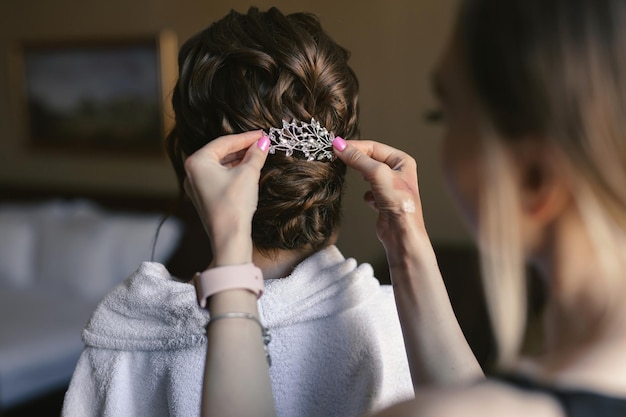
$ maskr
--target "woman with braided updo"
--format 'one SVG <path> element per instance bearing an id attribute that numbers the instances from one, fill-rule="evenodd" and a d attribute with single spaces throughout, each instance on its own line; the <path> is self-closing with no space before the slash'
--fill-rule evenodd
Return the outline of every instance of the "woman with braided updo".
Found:
<path id="1" fill-rule="evenodd" d="M 313 118 L 337 135 L 356 139 L 358 133 L 358 80 L 347 63 L 348 52 L 334 42 L 323 30 L 315 17 L 304 13 L 285 16 L 275 8 L 264 13 L 252 8 L 246 15 L 233 12 L 187 41 L 179 53 L 180 76 L 172 100 L 177 123 L 167 139 L 167 149 L 181 184 L 185 177 L 184 160 L 214 138 L 230 134 L 282 126 L 282 120 L 309 122 Z M 277 153 L 270 156 L 263 169 L 260 182 L 260 203 L 255 216 L 252 231 L 255 247 L 266 254 L 282 250 L 301 251 L 304 256 L 329 244 L 339 225 L 341 201 L 346 167 L 341 161 L 309 162 L 297 154 L 290 157 Z"/>
<path id="2" fill-rule="evenodd" d="M 235 264 L 242 268 L 252 268 L 264 277 L 264 292 L 255 311 L 224 310 L 209 299 L 208 312 L 199 306 L 194 286 L 173 279 L 162 265 L 148 262 L 101 303 L 82 336 L 87 345 L 76 370 L 64 404 L 64 415 L 138 415 L 187 417 L 199 415 L 203 373 L 207 344 L 213 344 L 212 332 L 224 323 L 253 327 L 258 337 L 259 325 L 270 330 L 271 341 L 266 351 L 271 358 L 270 377 L 278 415 L 287 417 L 310 416 L 356 416 L 413 396 L 413 388 L 391 287 L 380 285 L 370 266 L 345 258 L 334 244 L 338 231 L 346 165 L 334 157 L 330 141 L 335 135 L 356 140 L 358 133 L 358 80 L 348 64 L 349 53 L 324 33 L 316 16 L 304 13 L 285 15 L 275 8 L 264 12 L 252 7 L 245 15 L 234 11 L 188 40 L 179 52 L 179 76 L 172 98 L 176 122 L 165 143 L 180 183 L 202 216 L 205 208 L 196 191 L 201 187 L 218 196 L 235 216 L 241 208 L 227 204 L 245 189 L 234 186 L 221 190 L 214 178 L 188 175 L 205 162 L 199 157 L 216 138 L 235 151 L 243 142 L 258 139 L 267 157 L 258 182 L 258 203 L 252 224 L 240 224 L 253 243 L 238 245 L 238 259 L 206 258 L 212 267 Z M 196 287 L 210 296 L 211 285 L 240 286 L 238 278 L 222 281 L 201 275 L 196 280 Z M 234 243 L 205 223 L 214 248 Z M 239 155 L 219 162 L 231 168 L 249 156 Z M 219 365 L 223 359 L 220 354 L 205 359 Z M 238 378 L 241 374 L 232 371 L 226 378 Z M 231 228 L 225 234 L 234 237 L 236 230 Z M 313 140 L 304 133 L 314 131 Z M 286 139 L 294 133 L 295 143 Z M 224 378 L 215 385 L 227 384 Z M 252 261 L 260 271 L 248 265 Z"/>

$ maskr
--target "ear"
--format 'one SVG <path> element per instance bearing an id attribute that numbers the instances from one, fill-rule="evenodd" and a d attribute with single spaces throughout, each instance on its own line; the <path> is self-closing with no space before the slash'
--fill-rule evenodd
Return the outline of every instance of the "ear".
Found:
<path id="1" fill-rule="evenodd" d="M 571 202 L 571 190 L 565 174 L 565 170 L 557 153 L 554 148 L 542 141 L 531 139 L 524 139 L 514 146 L 513 160 L 517 168 L 520 187 L 520 196 L 522 212 L 527 221 L 533 222 L 538 226 L 545 226 L 561 215 Z"/>

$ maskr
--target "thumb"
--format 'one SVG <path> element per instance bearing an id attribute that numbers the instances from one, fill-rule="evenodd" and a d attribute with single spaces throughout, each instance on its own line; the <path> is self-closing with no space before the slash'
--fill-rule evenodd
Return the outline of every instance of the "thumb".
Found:
<path id="1" fill-rule="evenodd" d="M 242 165 L 249 165 L 255 168 L 260 171 L 266 161 L 270 144 L 270 141 L 268 136 L 264 134 L 258 141 L 250 146 L 246 152 L 242 161 Z"/>
<path id="2" fill-rule="evenodd" d="M 376 171 L 384 164 L 370 157 L 354 146 L 351 146 L 350 144 L 340 137 L 336 137 L 333 141 L 333 147 L 338 158 L 342 160 L 346 165 L 360 172 L 365 179 L 368 180 L 375 176 Z"/>

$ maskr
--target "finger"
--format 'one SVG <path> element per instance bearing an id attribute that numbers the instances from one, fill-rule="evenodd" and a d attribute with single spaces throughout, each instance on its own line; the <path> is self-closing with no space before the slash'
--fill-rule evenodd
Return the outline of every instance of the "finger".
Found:
<path id="1" fill-rule="evenodd" d="M 346 143 L 342 138 L 339 142 L 337 137 L 333 142 L 335 153 L 345 164 L 361 173 L 366 180 L 373 175 L 378 168 L 380 170 L 381 162 L 375 160 L 362 151 L 354 145 L 354 142 Z"/>
<path id="2" fill-rule="evenodd" d="M 190 195 L 191 187 L 188 176 L 187 178 L 186 176 L 183 182 L 183 187 L 185 192 L 189 197 Z"/>
<path id="3" fill-rule="evenodd" d="M 201 156 L 210 156 L 217 161 L 223 161 L 232 158 L 231 154 L 236 154 L 241 151 L 244 151 L 259 139 L 264 133 L 260 130 L 237 134 L 222 136 L 210 142 L 195 153 Z"/>
<path id="4" fill-rule="evenodd" d="M 391 146 L 375 141 L 355 140 L 347 141 L 349 146 L 353 146 L 358 149 L 366 155 L 375 160 L 384 163 L 393 169 L 398 169 L 412 159 L 408 154 Z"/>
<path id="5" fill-rule="evenodd" d="M 241 163 L 248 149 L 243 149 L 245 150 L 238 151 L 225 156 L 220 162 L 221 165 L 231 168 L 236 166 Z"/>
<path id="6" fill-rule="evenodd" d="M 190 180 L 188 176 L 187 176 L 184 181 L 183 183 L 183 187 L 187 196 L 192 202 L 195 206 L 195 194 Z"/>
<path id="7" fill-rule="evenodd" d="M 240 165 L 248 165 L 255 168 L 260 171 L 264 164 L 268 155 L 268 151 L 270 143 L 269 138 L 264 134 L 258 141 L 250 146 L 246 152 Z"/>
<path id="8" fill-rule="evenodd" d="M 379 212 L 378 207 L 373 194 L 371 191 L 367 191 L 364 196 L 364 200 L 374 211 Z"/>

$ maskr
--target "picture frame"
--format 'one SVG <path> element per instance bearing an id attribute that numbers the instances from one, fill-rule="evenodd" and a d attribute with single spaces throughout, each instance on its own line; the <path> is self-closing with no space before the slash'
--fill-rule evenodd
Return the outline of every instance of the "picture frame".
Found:
<path id="1" fill-rule="evenodd" d="M 23 141 L 29 149 L 65 152 L 97 152 L 162 154 L 164 137 L 173 125 L 170 95 L 175 83 L 177 74 L 176 59 L 178 47 L 176 35 L 170 31 L 163 31 L 153 36 L 139 36 L 124 38 L 32 41 L 22 42 L 17 49 L 16 67 L 19 89 L 17 95 Z"/>

